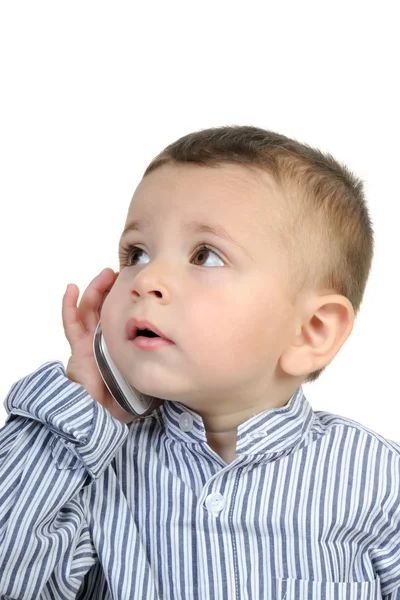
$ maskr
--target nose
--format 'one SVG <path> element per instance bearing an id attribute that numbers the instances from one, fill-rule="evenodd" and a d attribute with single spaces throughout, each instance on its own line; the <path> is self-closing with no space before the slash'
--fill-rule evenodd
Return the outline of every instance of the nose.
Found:
<path id="1" fill-rule="evenodd" d="M 132 295 L 136 297 L 141 297 L 143 298 L 148 295 L 152 295 L 164 301 L 168 301 L 170 296 L 169 288 L 165 281 L 165 273 L 163 276 L 163 269 L 159 266 L 156 268 L 153 264 L 151 268 L 150 266 L 141 270 L 140 272 L 136 274 L 132 283 Z"/>

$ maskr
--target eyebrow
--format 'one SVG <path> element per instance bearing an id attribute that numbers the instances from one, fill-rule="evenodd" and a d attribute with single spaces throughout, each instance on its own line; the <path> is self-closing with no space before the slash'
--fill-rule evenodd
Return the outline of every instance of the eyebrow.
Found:
<path id="1" fill-rule="evenodd" d="M 183 229 L 192 233 L 210 233 L 227 240 L 238 246 L 241 250 L 251 258 L 246 249 L 238 242 L 221 226 L 209 223 L 196 221 L 197 220 L 191 220 L 183 222 Z M 143 219 L 142 221 L 138 220 L 134 220 L 129 223 L 123 231 L 121 238 L 131 231 L 137 231 L 148 228 L 150 224 L 150 219 Z"/>

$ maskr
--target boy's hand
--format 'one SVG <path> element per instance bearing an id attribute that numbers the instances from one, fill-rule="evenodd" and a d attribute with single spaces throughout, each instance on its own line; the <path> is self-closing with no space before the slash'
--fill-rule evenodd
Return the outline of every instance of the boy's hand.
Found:
<path id="1" fill-rule="evenodd" d="M 77 302 L 79 295 L 79 288 L 74 284 L 69 284 L 62 300 L 62 316 L 64 331 L 71 348 L 71 356 L 68 362 L 66 373 L 68 378 L 84 387 L 94 399 L 110 412 L 113 417 L 125 423 L 129 423 L 138 418 L 124 410 L 112 397 L 102 379 L 93 354 L 93 342 L 95 330 L 100 319 L 101 308 L 119 273 L 114 273 L 113 269 L 107 268 L 94 278 L 85 291 L 77 309 Z"/>

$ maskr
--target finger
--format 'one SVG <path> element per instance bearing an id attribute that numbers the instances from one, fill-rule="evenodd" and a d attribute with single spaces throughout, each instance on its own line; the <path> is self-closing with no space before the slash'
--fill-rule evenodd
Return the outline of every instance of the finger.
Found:
<path id="1" fill-rule="evenodd" d="M 92 280 L 82 296 L 78 308 L 78 313 L 79 319 L 88 332 L 94 332 L 100 318 L 100 311 L 105 299 L 112 287 L 116 279 L 116 275 L 112 269 L 106 268 Z"/>
<path id="2" fill-rule="evenodd" d="M 72 351 L 72 347 L 75 342 L 83 337 L 86 333 L 83 328 L 81 321 L 80 323 L 76 304 L 79 294 L 79 288 L 74 284 L 68 284 L 62 300 L 62 319 L 64 332 Z"/>

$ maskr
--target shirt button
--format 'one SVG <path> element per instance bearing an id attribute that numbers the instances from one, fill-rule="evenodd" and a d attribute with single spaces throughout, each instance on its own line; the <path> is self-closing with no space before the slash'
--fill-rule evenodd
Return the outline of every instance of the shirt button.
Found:
<path id="1" fill-rule="evenodd" d="M 182 413 L 179 418 L 179 425 L 182 431 L 188 432 L 192 430 L 193 426 L 193 417 L 188 413 Z"/>
<path id="2" fill-rule="evenodd" d="M 205 505 L 208 510 L 213 513 L 218 513 L 224 508 L 225 504 L 225 500 L 223 496 L 219 493 L 212 493 L 206 498 Z"/>

